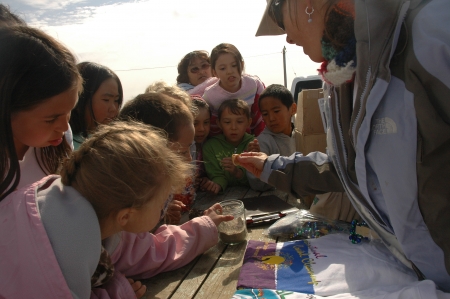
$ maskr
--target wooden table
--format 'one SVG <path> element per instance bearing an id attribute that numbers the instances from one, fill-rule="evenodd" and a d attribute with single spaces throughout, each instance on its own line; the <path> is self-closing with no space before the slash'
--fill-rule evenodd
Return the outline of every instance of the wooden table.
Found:
<path id="1" fill-rule="evenodd" d="M 226 245 L 219 241 L 219 243 L 197 258 L 185 266 L 173 271 L 162 273 L 150 279 L 142 281 L 147 287 L 147 292 L 143 298 L 149 299 L 154 298 L 163 299 L 167 298 L 178 299 L 198 298 L 199 299 L 230 299 L 235 292 L 244 253 L 246 248 L 246 242 L 235 245 Z M 284 194 L 278 191 L 258 192 L 242 187 L 233 187 L 227 189 L 224 194 L 214 196 L 214 195 L 203 193 L 198 194 L 193 208 L 202 209 L 209 208 L 212 204 L 228 199 L 237 199 L 274 194 L 287 201 L 297 207 L 304 208 L 299 200 L 289 198 Z M 268 237 L 263 234 L 264 230 L 270 225 L 261 225 L 248 228 L 248 240 L 277 241 Z"/>

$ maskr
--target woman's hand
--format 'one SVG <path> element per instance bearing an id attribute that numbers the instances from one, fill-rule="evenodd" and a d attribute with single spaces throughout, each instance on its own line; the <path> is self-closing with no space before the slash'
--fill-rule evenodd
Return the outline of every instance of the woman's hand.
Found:
<path id="1" fill-rule="evenodd" d="M 265 162 L 268 156 L 264 153 L 258 152 L 244 152 L 239 155 L 236 159 L 240 166 L 244 168 L 258 178 L 260 178 L 264 165 Z"/>
<path id="2" fill-rule="evenodd" d="M 246 150 L 248 152 L 260 152 L 260 147 L 257 139 L 255 139 L 249 143 Z"/>
<path id="3" fill-rule="evenodd" d="M 218 203 L 215 204 L 206 210 L 204 211 L 204 215 L 207 216 L 209 216 L 214 223 L 215 223 L 217 227 L 221 222 L 233 220 L 235 218 L 231 215 L 222 215 L 222 208 L 220 204 Z"/>
<path id="4" fill-rule="evenodd" d="M 146 286 L 144 285 L 139 281 L 134 281 L 133 279 L 129 278 L 127 278 L 128 281 L 133 289 L 134 293 L 135 291 L 136 298 L 140 298 L 145 294 L 146 290 Z"/>

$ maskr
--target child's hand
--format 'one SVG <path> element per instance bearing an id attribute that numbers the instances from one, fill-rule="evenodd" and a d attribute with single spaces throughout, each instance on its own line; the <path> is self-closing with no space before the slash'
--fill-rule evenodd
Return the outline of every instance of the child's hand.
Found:
<path id="1" fill-rule="evenodd" d="M 134 281 L 133 279 L 127 278 L 128 281 L 133 289 L 134 293 L 135 291 L 136 298 L 140 298 L 145 294 L 146 290 L 146 286 L 144 285 L 139 281 Z"/>
<path id="2" fill-rule="evenodd" d="M 182 210 L 185 206 L 182 202 L 177 200 L 173 200 L 169 205 L 165 217 L 165 223 L 167 224 L 171 224 L 176 225 L 180 223 L 181 219 L 181 212 Z"/>
<path id="3" fill-rule="evenodd" d="M 259 143 L 257 139 L 255 139 L 249 143 L 246 150 L 248 152 L 258 152 L 262 151 L 260 149 Z"/>
<path id="4" fill-rule="evenodd" d="M 254 175 L 258 178 L 259 178 L 262 172 L 264 165 L 265 162 L 268 156 L 266 154 L 259 152 L 258 153 L 254 152 L 249 152 L 247 153 L 245 152 L 240 154 L 237 158 L 237 162 L 239 162 L 240 166 L 241 166 Z"/>
<path id="5" fill-rule="evenodd" d="M 208 180 L 208 182 L 205 182 L 203 186 L 204 186 L 204 190 L 212 193 L 217 194 L 221 191 L 221 186 L 219 184 L 215 183 L 212 181 Z"/>
<path id="6" fill-rule="evenodd" d="M 226 157 L 222 159 L 221 162 L 223 169 L 229 172 L 234 176 L 239 179 L 243 177 L 244 174 L 242 170 L 241 170 L 237 167 L 234 164 L 231 157 Z"/>
<path id="7" fill-rule="evenodd" d="M 214 223 L 215 223 L 217 227 L 221 222 L 233 220 L 234 218 L 234 216 L 230 215 L 221 215 L 222 213 L 222 208 L 220 204 L 218 203 L 216 203 L 208 209 L 204 211 L 204 215 L 207 216 L 209 216 Z"/>
<path id="8" fill-rule="evenodd" d="M 204 178 L 201 178 L 199 185 L 199 189 L 202 191 L 206 191 L 207 190 L 207 186 L 210 185 L 211 181 L 206 177 L 202 177 Z"/>

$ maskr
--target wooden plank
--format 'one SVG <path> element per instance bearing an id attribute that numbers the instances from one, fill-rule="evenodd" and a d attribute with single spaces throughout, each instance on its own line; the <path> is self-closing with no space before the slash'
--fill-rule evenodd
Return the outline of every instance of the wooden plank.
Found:
<path id="1" fill-rule="evenodd" d="M 247 192 L 244 197 L 245 198 L 256 197 L 260 196 L 261 192 L 260 191 L 256 191 L 250 188 L 248 188 Z"/>
<path id="2" fill-rule="evenodd" d="M 208 299 L 212 298 L 217 299 L 230 299 L 236 290 L 237 282 L 242 264 L 242 260 L 244 255 L 247 243 L 243 243 L 232 246 L 228 245 L 228 246 L 216 265 L 203 284 L 194 298 L 203 299 Z M 271 239 L 261 233 L 268 227 L 266 226 L 261 226 L 259 227 L 254 227 L 249 229 L 249 239 L 266 241 L 270 241 Z"/>
<path id="3" fill-rule="evenodd" d="M 142 280 L 141 282 L 146 285 L 147 289 L 146 294 L 141 298 L 146 299 L 162 299 L 169 298 L 177 289 L 183 279 L 191 270 L 197 263 L 201 256 L 199 256 L 188 264 L 182 267 L 172 271 L 161 273 L 151 278 L 146 280 Z"/>
<path id="4" fill-rule="evenodd" d="M 228 188 L 228 192 L 225 198 L 225 200 L 234 199 L 242 199 L 248 191 L 249 188 L 248 187 L 238 186 L 233 186 L 235 187 Z"/>
<path id="5" fill-rule="evenodd" d="M 220 257 L 228 246 L 220 242 L 204 254 L 203 254 L 199 260 L 180 284 L 176 291 L 170 299 L 179 299 L 194 298 L 194 296 L 197 292 L 199 288 L 204 282 L 208 275 L 212 270 Z"/>
<path id="6" fill-rule="evenodd" d="M 195 200 L 195 201 L 192 208 L 195 209 L 204 210 L 210 207 L 215 203 L 225 200 L 230 190 L 230 188 L 228 188 L 224 193 L 215 195 L 216 194 L 208 193 L 202 195 L 202 196 Z"/>

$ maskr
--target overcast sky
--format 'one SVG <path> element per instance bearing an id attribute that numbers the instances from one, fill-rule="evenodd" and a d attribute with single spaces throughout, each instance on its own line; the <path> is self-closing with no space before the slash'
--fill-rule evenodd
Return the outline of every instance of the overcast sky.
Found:
<path id="1" fill-rule="evenodd" d="M 210 52 L 218 43 L 226 42 L 234 44 L 244 57 L 247 73 L 259 76 L 266 85 L 284 82 L 282 49 L 286 45 L 287 73 L 288 88 L 294 76 L 317 75 L 318 64 L 311 62 L 300 47 L 286 43 L 285 36 L 254 37 L 266 4 L 265 0 L 144 0 L 137 1 L 93 0 L 3 0 L 2 3 L 9 5 L 11 10 L 20 16 L 31 26 L 40 28 L 57 39 L 70 48 L 80 61 L 92 61 L 108 66 L 116 72 L 123 84 L 125 101 L 143 92 L 146 86 L 157 80 L 162 80 L 175 85 L 177 73 L 176 67 L 181 58 L 187 53 L 193 50 L 206 50 Z"/>

